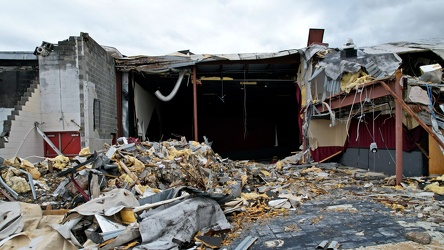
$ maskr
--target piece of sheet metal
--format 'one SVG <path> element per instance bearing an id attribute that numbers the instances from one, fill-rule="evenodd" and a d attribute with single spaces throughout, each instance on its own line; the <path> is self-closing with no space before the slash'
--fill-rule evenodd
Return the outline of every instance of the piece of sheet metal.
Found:
<path id="1" fill-rule="evenodd" d="M 21 214 L 20 202 L 1 202 L 0 205 L 0 240 L 22 231 L 24 227 L 24 223 Z"/>
<path id="2" fill-rule="evenodd" d="M 329 241 L 328 240 L 324 240 L 315 248 L 318 249 L 325 249 L 326 248 Z"/>
<path id="3" fill-rule="evenodd" d="M 337 241 L 333 241 L 328 245 L 327 250 L 337 250 L 339 246 L 339 243 Z"/>
<path id="4" fill-rule="evenodd" d="M 257 237 L 247 236 L 235 249 L 236 250 L 246 250 L 259 238 Z"/>
<path id="5" fill-rule="evenodd" d="M 37 199 L 36 194 L 35 188 L 34 186 L 34 182 L 32 176 L 29 172 L 25 171 L 26 170 L 19 169 L 19 171 L 26 174 L 28 178 L 28 182 L 30 186 L 32 192 L 33 198 L 33 200 L 36 200 Z"/>
<path id="6" fill-rule="evenodd" d="M 98 214 L 95 214 L 95 217 L 103 233 L 118 231 L 119 230 L 123 230 L 127 227 L 126 226 L 116 223 Z"/>

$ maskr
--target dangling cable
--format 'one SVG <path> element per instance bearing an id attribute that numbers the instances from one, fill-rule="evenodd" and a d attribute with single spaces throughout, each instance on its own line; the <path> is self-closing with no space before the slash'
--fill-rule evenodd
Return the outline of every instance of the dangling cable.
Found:
<path id="1" fill-rule="evenodd" d="M 221 96 L 219 96 L 219 99 L 224 103 L 225 103 L 224 96 L 225 98 L 224 91 L 224 81 L 222 71 L 221 72 L 221 77 L 220 75 L 221 81 Z"/>
<path id="2" fill-rule="evenodd" d="M 243 86 L 244 98 L 243 108 L 244 120 L 244 139 L 246 138 L 248 134 L 247 127 L 247 105 L 246 98 L 247 94 L 246 89 L 247 84 L 245 84 L 246 82 L 246 73 L 244 69 L 244 82 Z"/>

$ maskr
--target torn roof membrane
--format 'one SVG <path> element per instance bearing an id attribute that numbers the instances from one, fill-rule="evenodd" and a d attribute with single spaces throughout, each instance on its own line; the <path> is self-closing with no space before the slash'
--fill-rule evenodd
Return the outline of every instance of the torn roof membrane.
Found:
<path id="1" fill-rule="evenodd" d="M 134 70 L 147 73 L 161 73 L 171 71 L 176 71 L 181 68 L 192 66 L 201 63 L 223 61 L 236 61 L 259 60 L 283 57 L 290 55 L 299 54 L 298 50 L 292 49 L 294 50 L 286 50 L 273 53 L 250 53 L 228 54 L 201 54 L 197 55 L 190 52 L 184 53 L 181 51 L 162 56 L 137 56 L 116 58 L 116 68 L 122 71 L 129 71 Z"/>

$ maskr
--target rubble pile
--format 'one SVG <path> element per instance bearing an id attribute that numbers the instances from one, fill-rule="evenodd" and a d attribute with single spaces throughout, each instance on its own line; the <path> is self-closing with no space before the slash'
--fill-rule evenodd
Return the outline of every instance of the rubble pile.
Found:
<path id="1" fill-rule="evenodd" d="M 435 193 L 440 194 L 444 177 L 405 179 L 401 186 L 395 187 L 392 179 L 381 174 L 330 163 L 300 165 L 301 154 L 293 155 L 275 163 L 262 163 L 250 161 L 235 161 L 224 159 L 214 152 L 209 143 L 200 143 L 183 139 L 161 142 L 139 142 L 107 145 L 99 152 L 92 152 L 87 148 L 83 149 L 78 156 L 71 158 L 60 156 L 45 159 L 35 164 L 18 157 L 1 162 L 1 198 L 10 202 L 0 202 L 0 211 L 5 215 L 0 230 L 0 245 L 31 244 L 47 249 L 68 249 L 111 249 L 119 247 L 123 249 L 195 249 L 218 248 L 229 245 L 235 237 L 239 237 L 248 223 L 278 216 L 285 216 L 291 211 L 298 211 L 298 207 L 307 200 L 323 200 L 338 196 L 345 198 L 352 196 L 362 199 L 372 199 L 393 208 L 393 216 L 414 216 L 437 225 L 444 222 L 444 203 L 434 201 Z M 331 209 L 347 209 L 340 206 Z"/>

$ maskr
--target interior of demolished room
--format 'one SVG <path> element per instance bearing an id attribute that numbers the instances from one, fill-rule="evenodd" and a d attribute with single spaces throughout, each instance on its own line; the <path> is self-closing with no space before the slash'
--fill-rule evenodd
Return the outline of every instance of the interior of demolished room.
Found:
<path id="1" fill-rule="evenodd" d="M 303 150 L 303 163 L 333 161 L 346 165 L 395 175 L 397 161 L 403 166 L 402 175 L 413 176 L 444 173 L 439 166 L 440 159 L 441 134 L 443 109 L 440 84 L 442 80 L 442 52 L 438 42 L 425 42 L 421 44 L 404 42 L 359 48 L 353 43 L 353 39 L 347 39 L 342 48 L 332 49 L 320 43 L 298 50 L 290 50 L 272 54 L 195 55 L 189 51 L 181 51 L 164 57 L 138 57 L 117 59 L 117 69 L 123 71 L 124 81 L 129 83 L 127 98 L 134 101 L 129 102 L 127 113 L 132 117 L 127 125 L 130 135 L 156 140 L 184 136 L 198 140 L 204 136 L 221 155 L 235 159 L 269 160 L 274 156 L 280 157 Z M 396 126 L 396 107 L 399 102 L 402 120 L 400 130 Z M 402 159 L 396 159 L 397 140 L 402 142 Z M 397 101 L 395 94 L 395 86 L 401 86 L 402 97 Z M 396 79 L 396 71 L 401 75 Z M 191 101 L 195 97 L 195 107 Z M 401 131 L 397 137 L 395 131 Z"/>
<path id="2" fill-rule="evenodd" d="M 160 57 L 141 57 L 117 59 L 117 69 L 122 71 L 124 91 L 123 104 L 128 100 L 127 110 L 122 111 L 130 117 L 123 126 L 123 131 L 129 136 L 155 141 L 173 139 L 178 139 L 182 136 L 202 141 L 203 137 L 212 142 L 212 147 L 223 156 L 239 160 L 248 159 L 270 162 L 273 157 L 285 157 L 298 150 L 300 145 L 298 117 L 299 108 L 298 99 L 299 95 L 296 80 L 299 63 L 299 54 L 295 50 L 272 54 L 230 55 L 195 55 L 188 51 Z M 195 94 L 196 104 L 193 108 L 193 94 Z M 143 65 L 143 61 L 158 62 Z M 196 81 L 196 90 L 192 89 Z"/>

